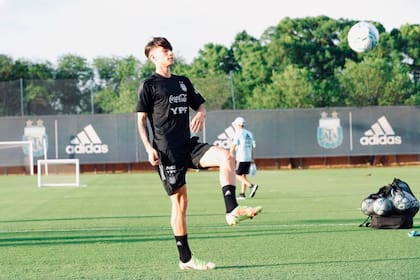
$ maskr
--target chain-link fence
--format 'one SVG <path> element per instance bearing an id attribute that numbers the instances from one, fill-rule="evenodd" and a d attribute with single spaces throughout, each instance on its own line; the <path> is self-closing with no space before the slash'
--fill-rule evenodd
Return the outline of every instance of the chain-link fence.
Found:
<path id="1" fill-rule="evenodd" d="M 103 84 L 99 81 L 88 80 L 84 82 L 77 80 L 64 79 L 62 80 L 44 80 L 20 79 L 20 80 L 0 82 L 0 117 L 11 116 L 78 114 L 111 113 L 129 113 L 134 111 L 139 81 L 126 80 L 111 84 Z M 235 95 L 232 82 L 229 76 L 215 76 L 217 77 L 196 78 L 192 80 L 197 90 L 203 95 L 206 100 L 206 109 L 211 110 L 235 109 Z"/>
<path id="2" fill-rule="evenodd" d="M 74 114 L 93 113 L 93 98 L 94 94 L 93 89 L 89 87 L 89 83 L 84 84 L 77 80 L 29 80 L 19 79 L 21 80 L 0 82 L 0 117 L 5 116 L 49 115 L 64 114 Z"/>
<path id="3" fill-rule="evenodd" d="M 24 107 L 22 95 L 23 91 L 21 88 L 20 81 L 7 81 L 5 82 L 0 82 L 0 116 L 15 116 L 24 115 L 23 108 Z"/>

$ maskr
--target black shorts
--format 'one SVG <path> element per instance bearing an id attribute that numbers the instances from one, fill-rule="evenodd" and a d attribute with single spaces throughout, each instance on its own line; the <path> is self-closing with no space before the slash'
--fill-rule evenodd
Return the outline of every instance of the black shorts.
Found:
<path id="1" fill-rule="evenodd" d="M 203 155 L 213 146 L 207 143 L 202 143 L 198 142 L 198 137 L 192 137 L 189 144 L 188 149 L 188 155 L 184 162 L 177 163 L 171 164 L 167 164 L 161 163 L 157 169 L 165 190 L 169 196 L 174 194 L 179 188 L 186 184 L 186 173 L 189 168 L 200 169 L 199 162 L 203 156 Z"/>
<path id="2" fill-rule="evenodd" d="M 237 164 L 236 173 L 238 175 L 245 175 L 249 174 L 249 170 L 250 168 L 251 162 L 240 162 Z"/>

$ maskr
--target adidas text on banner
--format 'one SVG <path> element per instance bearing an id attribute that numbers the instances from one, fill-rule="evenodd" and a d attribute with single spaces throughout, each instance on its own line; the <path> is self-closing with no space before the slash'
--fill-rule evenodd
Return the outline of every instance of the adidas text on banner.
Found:
<path id="1" fill-rule="evenodd" d="M 108 145 L 102 143 L 102 142 L 98 135 L 91 124 L 89 124 L 71 140 L 69 145 L 66 146 L 66 153 L 71 155 L 76 154 L 107 154 L 109 150 Z"/>
<path id="2" fill-rule="evenodd" d="M 396 135 L 388 120 L 387 120 L 385 116 L 381 116 L 375 123 L 371 125 L 371 128 L 364 132 L 364 136 L 360 138 L 360 144 L 364 146 L 391 145 L 402 145 L 402 136 Z"/>

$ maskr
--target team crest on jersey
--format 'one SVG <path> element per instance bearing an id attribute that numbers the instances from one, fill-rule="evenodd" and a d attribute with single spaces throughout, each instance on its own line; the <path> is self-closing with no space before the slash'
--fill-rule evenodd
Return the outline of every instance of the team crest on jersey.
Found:
<path id="1" fill-rule="evenodd" d="M 185 92 L 187 92 L 187 88 L 185 84 L 181 81 L 179 81 L 180 88 Z"/>
<path id="2" fill-rule="evenodd" d="M 321 118 L 319 121 L 319 126 L 317 132 L 317 136 L 318 144 L 322 147 L 328 149 L 333 149 L 338 147 L 342 144 L 343 138 L 343 132 L 337 112 L 332 112 L 330 118 L 326 112 L 321 112 Z"/>

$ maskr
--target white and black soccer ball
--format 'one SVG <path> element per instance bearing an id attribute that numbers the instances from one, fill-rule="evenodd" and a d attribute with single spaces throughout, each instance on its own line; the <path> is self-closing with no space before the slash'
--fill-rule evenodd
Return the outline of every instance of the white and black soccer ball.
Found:
<path id="1" fill-rule="evenodd" d="M 361 204 L 361 210 L 364 214 L 369 216 L 375 214 L 374 210 L 373 209 L 373 204 L 375 201 L 376 200 L 369 198 L 367 198 L 363 200 Z"/>
<path id="2" fill-rule="evenodd" d="M 379 41 L 379 33 L 377 29 L 373 24 L 363 21 L 362 21 L 353 25 L 350 29 L 347 35 L 347 40 L 349 45 L 351 49 L 359 53 L 364 52 L 370 51 L 376 47 Z"/>
<path id="3" fill-rule="evenodd" d="M 376 199 L 374 203 L 373 204 L 373 209 L 376 214 L 382 216 L 386 216 L 391 214 L 393 210 L 393 203 L 389 199 L 381 197 L 381 198 Z"/>
<path id="4" fill-rule="evenodd" d="M 407 209 L 410 205 L 406 203 L 408 202 L 406 198 L 403 196 L 401 192 L 395 192 L 391 198 L 391 202 L 392 201 L 395 208 L 398 212 L 401 212 Z"/>
<path id="5" fill-rule="evenodd" d="M 397 211 L 403 213 L 403 212 L 407 212 L 412 209 L 414 210 L 417 209 L 416 213 L 417 212 L 419 207 L 419 201 L 413 196 L 410 193 L 406 192 L 395 192 L 392 198 L 393 205 Z"/>

